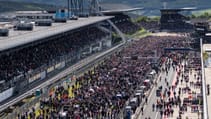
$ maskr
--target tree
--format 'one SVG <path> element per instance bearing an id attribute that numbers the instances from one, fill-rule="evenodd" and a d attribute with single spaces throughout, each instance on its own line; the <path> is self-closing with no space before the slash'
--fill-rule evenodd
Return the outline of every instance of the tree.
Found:
<path id="1" fill-rule="evenodd" d="M 192 18 L 196 18 L 196 15 L 192 14 L 191 17 Z"/>

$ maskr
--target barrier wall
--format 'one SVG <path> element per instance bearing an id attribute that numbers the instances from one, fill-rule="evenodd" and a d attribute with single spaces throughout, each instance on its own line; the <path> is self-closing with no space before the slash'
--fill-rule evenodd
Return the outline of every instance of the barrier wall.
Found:
<path id="1" fill-rule="evenodd" d="M 0 102 L 1 102 L 5 100 L 13 95 L 14 87 L 10 88 L 5 91 L 1 93 L 0 94 Z"/>
<path id="2" fill-rule="evenodd" d="M 38 73 L 28 79 L 28 82 L 31 83 L 41 78 L 41 73 Z"/>

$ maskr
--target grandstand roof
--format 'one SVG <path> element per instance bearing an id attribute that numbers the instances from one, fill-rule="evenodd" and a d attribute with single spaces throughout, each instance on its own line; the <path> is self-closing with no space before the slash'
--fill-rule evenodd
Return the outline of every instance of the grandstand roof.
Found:
<path id="1" fill-rule="evenodd" d="M 185 11 L 196 10 L 198 8 L 192 7 L 186 7 L 184 8 L 172 8 L 160 9 L 160 11 L 177 11 L 177 12 L 181 11 Z"/>
<path id="2" fill-rule="evenodd" d="M 101 3 L 100 6 L 102 10 L 109 10 L 122 9 L 128 9 L 133 8 L 133 7 L 127 4 L 117 3 Z"/>
<path id="3" fill-rule="evenodd" d="M 50 13 L 20 13 L 15 15 L 17 16 L 15 17 L 20 16 L 54 16 L 56 14 Z"/>
<path id="4" fill-rule="evenodd" d="M 112 16 L 98 16 L 96 17 L 80 18 L 77 20 L 70 20 L 66 22 L 68 23 L 53 23 L 51 27 L 43 27 L 35 26 L 33 31 L 15 31 L 12 29 L 9 30 L 9 37 L 0 37 L 0 51 L 2 51 L 17 47 L 22 45 L 34 42 L 45 38 L 51 36 L 75 29 L 93 24 L 99 22 L 112 18 Z"/>
<path id="5" fill-rule="evenodd" d="M 110 10 L 100 11 L 105 14 L 108 13 L 116 13 L 129 12 L 140 10 L 144 9 L 142 8 L 130 8 L 126 9 L 118 9 Z"/>

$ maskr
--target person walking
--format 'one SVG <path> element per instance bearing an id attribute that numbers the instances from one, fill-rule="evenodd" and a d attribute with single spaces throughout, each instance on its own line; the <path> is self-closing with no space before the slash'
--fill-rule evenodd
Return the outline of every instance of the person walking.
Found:
<path id="1" fill-rule="evenodd" d="M 143 116 L 143 107 L 141 107 L 141 112 Z"/>
<path id="2" fill-rule="evenodd" d="M 152 106 L 152 110 L 154 113 L 155 108 L 155 104 L 153 102 Z"/>
<path id="3" fill-rule="evenodd" d="M 145 96 L 145 102 L 147 105 L 148 100 L 147 96 L 146 98 Z"/>

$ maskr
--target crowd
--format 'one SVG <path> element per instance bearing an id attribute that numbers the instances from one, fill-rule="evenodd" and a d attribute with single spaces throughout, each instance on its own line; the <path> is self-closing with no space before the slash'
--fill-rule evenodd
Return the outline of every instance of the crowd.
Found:
<path id="1" fill-rule="evenodd" d="M 120 14 L 115 14 L 115 17 L 110 20 L 121 30 L 119 31 L 121 31 L 126 34 L 132 34 L 139 30 L 140 28 L 136 23 L 132 22 L 130 17 L 129 16 L 125 14 L 122 14 L 118 13 Z"/>
<path id="2" fill-rule="evenodd" d="M 4 80 L 6 85 L 7 84 L 17 84 L 15 83 L 19 80 L 13 80 L 15 76 L 16 77 L 21 76 L 25 76 L 30 72 L 38 68 L 43 65 L 48 65 L 52 60 L 56 61 L 60 56 L 64 56 L 68 54 L 73 56 L 72 57 L 76 56 L 80 48 L 84 47 L 87 43 L 88 44 L 95 42 L 95 40 L 100 38 L 106 35 L 106 33 L 102 32 L 102 31 L 95 27 L 91 27 L 93 28 L 87 28 L 83 30 L 70 33 L 67 34 L 67 36 L 63 36 L 56 38 L 53 40 L 46 41 L 32 46 L 13 51 L 13 52 L 2 54 L 0 56 L 0 80 Z M 139 30 L 141 27 L 148 28 L 154 27 L 155 22 L 151 23 L 138 23 L 140 24 L 133 23 L 128 15 L 120 14 L 121 15 L 116 15 L 114 19 L 112 19 L 112 20 L 122 32 L 128 34 L 132 34 Z M 7 88 L 9 87 L 4 87 Z"/>
<path id="3" fill-rule="evenodd" d="M 125 20 L 127 21 L 123 21 L 115 24 L 123 33 L 128 34 L 132 34 L 138 31 L 140 28 L 137 24 L 134 23 L 130 20 Z"/>
<path id="4" fill-rule="evenodd" d="M 147 30 L 153 31 L 154 30 L 159 30 L 160 26 L 159 27 L 158 21 L 147 21 L 133 22 L 130 20 L 127 20 L 117 23 L 116 24 L 121 31 L 126 34 L 132 34 L 136 32 L 142 28 L 146 29 Z"/>
<path id="5" fill-rule="evenodd" d="M 177 30 L 180 29 L 180 30 L 184 29 L 188 30 L 186 29 L 193 29 L 193 25 L 189 24 L 191 23 L 185 22 L 189 20 L 184 16 L 178 13 L 175 14 L 162 14 L 160 22 L 161 22 L 161 29 Z"/>
<path id="6" fill-rule="evenodd" d="M 173 36 L 167 36 L 161 37 L 155 36 L 151 36 L 142 39 L 138 41 L 134 41 L 130 46 L 115 54 L 111 56 L 92 70 L 89 71 L 82 76 L 76 79 L 76 85 L 70 86 L 68 83 L 67 86 L 59 86 L 50 93 L 48 98 L 41 100 L 41 108 L 37 116 L 34 109 L 29 110 L 28 113 L 23 113 L 19 115 L 19 119 L 24 119 L 28 117 L 33 118 L 41 119 L 45 118 L 50 119 L 58 118 L 85 119 L 118 119 L 120 113 L 124 107 L 126 102 L 134 92 L 135 89 L 142 84 L 144 80 L 147 73 L 152 69 L 151 60 L 146 58 L 142 59 L 141 57 L 148 57 L 153 56 L 156 54 L 153 50 L 157 52 L 157 56 L 161 59 L 165 57 L 163 48 L 168 47 L 184 47 L 183 43 L 187 38 L 183 37 Z"/>
<path id="7" fill-rule="evenodd" d="M 159 21 L 154 20 L 144 21 L 145 20 L 141 21 L 136 21 L 138 22 L 132 21 L 132 20 L 129 16 L 125 15 L 119 15 L 118 17 L 118 14 L 115 18 L 115 19 L 112 20 L 115 24 L 123 33 L 128 34 L 132 34 L 136 32 L 142 28 L 146 29 L 147 30 L 153 31 L 155 30 L 159 30 L 160 28 Z"/>
<path id="8" fill-rule="evenodd" d="M 137 25 L 142 28 L 149 30 L 158 30 L 159 28 L 160 27 L 158 22 L 160 21 L 139 21 L 141 22 L 137 22 Z"/>
<path id="9" fill-rule="evenodd" d="M 167 88 L 163 89 L 162 90 L 163 85 L 157 88 L 161 90 L 160 95 L 157 99 L 156 103 L 152 103 L 152 110 L 154 111 L 158 111 L 160 114 L 162 118 L 172 118 L 174 114 L 175 113 L 178 113 L 177 119 L 182 119 L 182 115 L 186 113 L 187 112 L 189 107 L 191 108 L 192 112 L 197 112 L 199 113 L 202 98 L 201 95 L 200 90 L 202 85 L 201 80 L 201 71 L 200 66 L 201 68 L 200 57 L 200 53 L 196 53 L 194 52 L 190 53 L 186 52 L 171 52 L 167 53 L 166 61 L 162 67 L 162 72 L 166 74 L 168 77 L 168 73 L 171 68 L 176 72 L 176 81 L 173 80 L 174 83 L 170 82 L 165 78 L 167 77 L 161 77 L 160 80 L 165 80 L 165 84 Z M 177 107 L 179 111 L 174 112 Z M 200 118 L 199 114 L 197 114 L 199 119 Z M 189 76 L 193 74 L 193 77 Z M 187 94 L 187 97 L 183 96 Z M 199 90 L 199 92 L 196 91 Z M 190 117 L 185 117 L 188 118 Z"/>
<path id="10" fill-rule="evenodd" d="M 36 69 L 43 65 L 47 65 L 52 61 L 56 61 L 60 56 L 71 55 L 72 57 L 73 58 L 77 56 L 78 51 L 86 45 L 89 44 L 93 43 L 97 40 L 107 35 L 106 33 L 100 30 L 96 27 L 89 27 L 82 30 L 68 33 L 64 36 L 57 37 L 52 40 L 43 41 L 42 43 L 35 44 L 35 45 L 20 49 L 21 50 L 16 50 L 12 52 L 3 54 L 0 55 L 0 63 L 1 61 L 0 68 L 0 80 L 4 80 L 6 83 L 12 81 L 14 77 L 21 75 L 26 75 L 31 71 Z M 19 81 L 15 81 L 14 84 Z"/>

